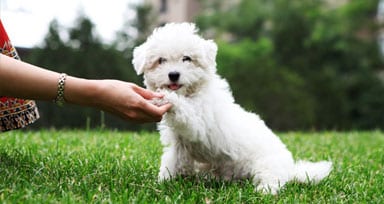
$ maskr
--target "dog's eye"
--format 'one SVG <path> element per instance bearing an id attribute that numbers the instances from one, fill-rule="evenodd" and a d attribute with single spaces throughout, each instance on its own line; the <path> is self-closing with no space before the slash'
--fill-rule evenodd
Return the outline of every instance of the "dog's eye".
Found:
<path id="1" fill-rule="evenodd" d="M 164 58 L 160 57 L 158 60 L 158 63 L 161 64 L 165 63 L 167 60 Z"/>
<path id="2" fill-rule="evenodd" d="M 191 62 L 192 61 L 191 57 L 187 56 L 183 56 L 182 61 L 185 62 Z"/>

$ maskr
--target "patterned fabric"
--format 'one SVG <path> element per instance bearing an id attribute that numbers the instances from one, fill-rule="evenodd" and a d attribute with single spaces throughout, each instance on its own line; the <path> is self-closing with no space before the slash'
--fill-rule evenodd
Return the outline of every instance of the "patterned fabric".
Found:
<path id="1" fill-rule="evenodd" d="M 39 115 L 35 101 L 31 100 L 19 99 L 10 97 L 0 96 L 0 132 L 15 129 L 22 128 L 32 123 L 38 119 Z M 16 59 L 20 59 L 15 48 L 12 45 L 4 28 L 0 18 L 0 53 Z"/>

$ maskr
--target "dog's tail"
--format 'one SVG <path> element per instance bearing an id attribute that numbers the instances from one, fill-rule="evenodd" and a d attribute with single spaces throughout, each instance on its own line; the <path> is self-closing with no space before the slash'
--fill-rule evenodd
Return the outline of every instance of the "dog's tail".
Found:
<path id="1" fill-rule="evenodd" d="M 303 161 L 297 161 L 295 165 L 295 170 L 294 179 L 300 182 L 312 182 L 317 183 L 327 176 L 328 176 L 330 172 L 332 169 L 332 162 L 326 161 L 315 162 Z"/>

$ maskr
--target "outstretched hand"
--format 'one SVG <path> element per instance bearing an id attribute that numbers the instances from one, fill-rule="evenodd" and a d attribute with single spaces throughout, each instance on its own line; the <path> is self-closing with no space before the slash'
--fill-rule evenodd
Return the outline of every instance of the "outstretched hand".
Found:
<path id="1" fill-rule="evenodd" d="M 156 106 L 149 101 L 158 98 L 162 98 L 164 94 L 156 93 L 151 91 L 138 86 L 138 85 L 132 83 L 115 80 L 100 80 L 96 83 L 98 83 L 100 88 L 94 102 L 96 107 L 111 113 L 120 117 L 124 119 L 132 121 L 141 123 L 148 122 L 157 122 L 161 120 L 163 115 L 170 109 L 172 105 L 168 103 L 160 106 Z"/>
<path id="2" fill-rule="evenodd" d="M 169 103 L 158 106 L 151 103 L 150 100 L 157 98 L 162 98 L 163 94 L 153 92 L 143 88 L 133 83 L 116 80 L 80 80 L 73 77 L 68 77 L 66 84 L 66 91 L 65 98 L 70 102 L 75 104 L 91 106 L 111 113 L 124 119 L 139 123 L 152 122 L 157 122 L 161 120 L 163 115 L 173 106 Z M 85 91 L 89 93 L 84 94 Z"/>
<path id="3" fill-rule="evenodd" d="M 160 121 L 163 115 L 173 106 L 169 103 L 156 106 L 149 101 L 158 98 L 162 98 L 163 94 L 156 93 L 137 86 L 136 84 L 117 80 L 91 80 L 69 76 L 67 76 L 65 81 L 64 98 L 67 103 L 75 104 L 85 106 L 92 106 L 119 116 L 124 119 L 136 122 L 153 122 Z M 0 95 L 39 100 L 51 101 L 57 97 L 57 91 L 58 81 L 60 74 L 55 72 L 13 59 L 4 55 L 0 54 Z"/>

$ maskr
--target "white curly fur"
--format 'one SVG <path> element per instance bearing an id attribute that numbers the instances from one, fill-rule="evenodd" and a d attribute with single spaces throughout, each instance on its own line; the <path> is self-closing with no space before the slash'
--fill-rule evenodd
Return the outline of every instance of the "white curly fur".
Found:
<path id="1" fill-rule="evenodd" d="M 146 42 L 134 49 L 133 65 L 138 74 L 144 73 L 144 82 L 148 89 L 165 93 L 165 99 L 173 104 L 173 108 L 164 116 L 158 127 L 164 147 L 159 175 L 160 180 L 169 179 L 179 174 L 189 175 L 198 172 L 211 173 L 215 176 L 226 179 L 252 178 L 257 190 L 274 194 L 288 181 L 295 180 L 302 182 L 319 182 L 331 172 L 332 162 L 324 161 L 315 163 L 304 161 L 295 162 L 291 154 L 283 143 L 265 124 L 258 115 L 246 111 L 235 102 L 227 82 L 216 74 L 216 59 L 217 47 L 213 41 L 204 39 L 200 37 L 194 24 L 188 23 L 171 23 L 156 29 Z M 180 76 L 172 81 L 169 73 L 176 73 Z"/>

